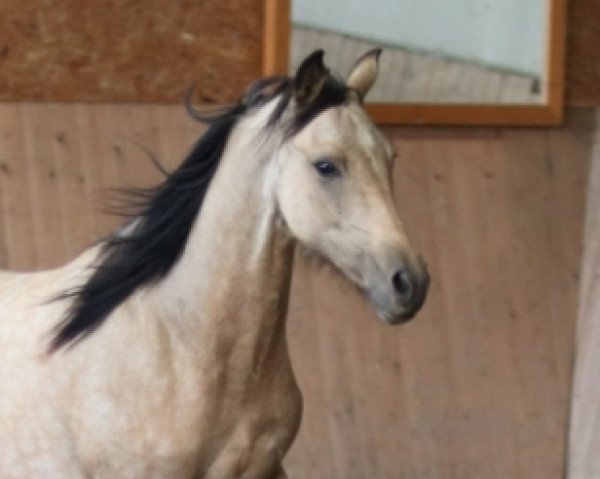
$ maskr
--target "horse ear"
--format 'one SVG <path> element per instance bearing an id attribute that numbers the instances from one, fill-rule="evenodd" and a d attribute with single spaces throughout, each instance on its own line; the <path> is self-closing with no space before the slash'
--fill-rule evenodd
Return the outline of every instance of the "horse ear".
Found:
<path id="1" fill-rule="evenodd" d="M 378 48 L 369 51 L 358 59 L 351 70 L 347 78 L 346 83 L 348 87 L 358 92 L 362 100 L 365 97 L 377 79 L 379 67 L 379 60 L 382 50 Z"/>
<path id="2" fill-rule="evenodd" d="M 318 96 L 321 92 L 329 75 L 329 70 L 323 65 L 323 50 L 316 50 L 305 59 L 299 67 L 294 78 L 293 85 L 293 94 L 297 105 L 300 109 L 312 103 Z"/>

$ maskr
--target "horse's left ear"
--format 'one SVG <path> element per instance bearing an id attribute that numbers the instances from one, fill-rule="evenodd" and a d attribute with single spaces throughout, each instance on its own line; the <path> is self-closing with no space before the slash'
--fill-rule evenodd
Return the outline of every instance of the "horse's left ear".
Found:
<path id="1" fill-rule="evenodd" d="M 379 66 L 379 60 L 382 50 L 378 48 L 369 51 L 358 59 L 351 70 L 346 81 L 348 87 L 358 92 L 358 93 L 363 100 L 377 79 Z"/>
<path id="2" fill-rule="evenodd" d="M 294 78 L 293 89 L 293 95 L 299 108 L 302 108 L 312 103 L 318 96 L 321 92 L 326 82 L 329 75 L 329 70 L 323 65 L 323 50 L 316 50 L 305 59 L 299 67 Z"/>

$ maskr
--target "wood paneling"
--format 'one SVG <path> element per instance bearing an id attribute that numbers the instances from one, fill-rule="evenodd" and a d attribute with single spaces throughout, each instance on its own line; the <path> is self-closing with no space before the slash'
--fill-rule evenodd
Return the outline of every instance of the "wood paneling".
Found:
<path id="1" fill-rule="evenodd" d="M 0 196 L 2 203 L 0 227 L 6 251 L 5 265 L 10 269 L 27 270 L 56 267 L 117 226 L 116 219 L 100 213 L 104 187 L 132 184 L 147 184 L 159 180 L 160 176 L 151 166 L 141 145 L 157 153 L 166 165 L 176 166 L 193 140 L 199 135 L 203 128 L 189 120 L 180 107 L 137 107 L 121 105 L 57 105 L 14 104 L 0 106 Z"/>
<path id="2" fill-rule="evenodd" d="M 588 162 L 595 125 L 593 111 L 570 111 L 565 129 L 504 129 L 398 128 L 386 130 L 398 150 L 394 189 L 398 207 L 410 233 L 428 262 L 433 281 L 430 296 L 423 312 L 407 326 L 389 327 L 380 323 L 367 303 L 329 271 L 308 266 L 299 258 L 293 285 L 289 329 L 293 360 L 305 399 L 305 413 L 301 432 L 286 462 L 291 478 L 354 479 L 374 478 L 475 479 L 560 479 L 562 474 L 573 343 L 584 197 Z M 179 107 L 93 105 L 13 105 L 0 105 L 0 262 L 14 270 L 55 267 L 116 225 L 113 219 L 97 213 L 98 189 L 107 185 L 146 184 L 159 179 L 137 142 L 153 150 L 169 166 L 175 166 L 202 128 L 187 119 Z"/>

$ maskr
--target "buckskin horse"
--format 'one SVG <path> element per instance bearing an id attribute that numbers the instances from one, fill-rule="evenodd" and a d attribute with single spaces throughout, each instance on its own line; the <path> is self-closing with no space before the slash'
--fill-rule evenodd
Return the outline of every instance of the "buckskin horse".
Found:
<path id="1" fill-rule="evenodd" d="M 285 336 L 285 323 L 294 251 L 297 245 L 317 254 L 365 292 L 385 323 L 403 323 L 415 314 L 425 301 L 429 278 L 423 261 L 412 247 L 394 207 L 389 179 L 394 151 L 363 109 L 363 100 L 377 77 L 379 50 L 361 56 L 344 82 L 324 67 L 322 50 L 308 56 L 293 77 L 270 77 L 252 84 L 237 105 L 206 119 L 209 126 L 185 160 L 156 187 L 132 191 L 125 209 L 131 215 L 125 225 L 60 269 L 34 273 L 0 272 L 0 477 L 22 479 L 130 478 L 285 479 L 281 461 L 297 433 L 301 416 L 301 396 L 291 368 Z"/>

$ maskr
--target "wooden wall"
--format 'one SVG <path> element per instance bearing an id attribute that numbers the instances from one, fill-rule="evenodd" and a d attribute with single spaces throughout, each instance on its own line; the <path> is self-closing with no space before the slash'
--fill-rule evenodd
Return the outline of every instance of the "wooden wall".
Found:
<path id="1" fill-rule="evenodd" d="M 360 296 L 325 270 L 314 270 L 299 261 L 294 281 L 289 328 L 293 360 L 305 398 L 305 416 L 299 436 L 286 462 L 291 478 L 338 479 L 496 479 L 560 479 L 562 475 L 576 305 L 585 183 L 595 120 L 591 110 L 571 110 L 566 127 L 559 129 L 514 129 L 392 128 L 386 130 L 401 154 L 395 169 L 395 195 L 401 215 L 429 264 L 433 282 L 426 308 L 411 324 L 399 327 L 383 326 Z M 174 167 L 202 128 L 188 120 L 180 107 L 110 105 L 0 104 L 0 266 L 21 270 L 47 268 L 59 265 L 115 226 L 115 220 L 98 213 L 98 190 L 106 185 L 147 184 L 159 179 L 137 143 L 145 145 Z"/>

